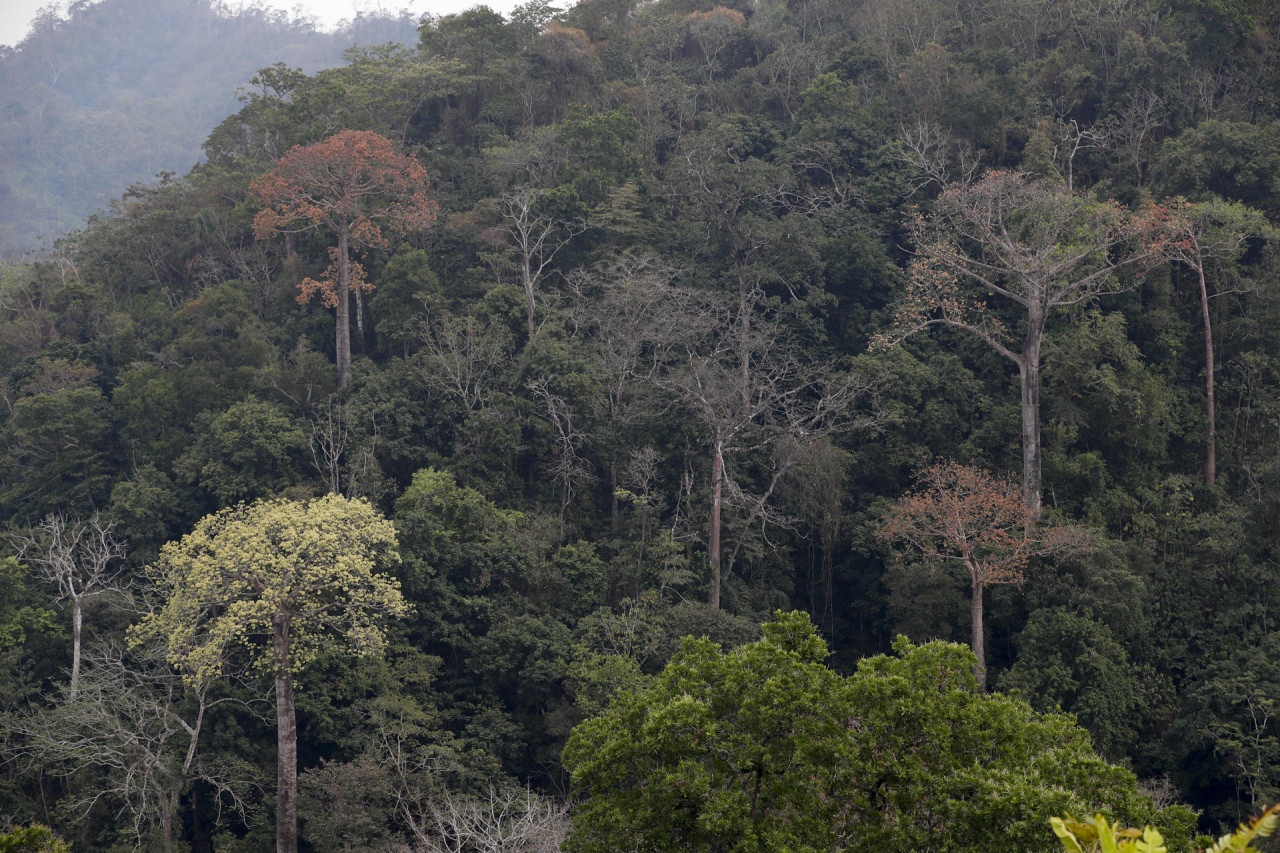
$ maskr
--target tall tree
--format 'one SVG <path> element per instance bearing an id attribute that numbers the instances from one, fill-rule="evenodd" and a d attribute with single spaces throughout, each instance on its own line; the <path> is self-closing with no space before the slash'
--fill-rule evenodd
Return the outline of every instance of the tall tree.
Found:
<path id="1" fill-rule="evenodd" d="M 1207 274 L 1217 268 L 1221 274 L 1242 255 L 1249 237 L 1268 235 L 1273 231 L 1263 214 L 1237 202 L 1216 199 L 1192 204 L 1182 199 L 1176 199 L 1168 206 L 1169 256 L 1190 268 L 1197 276 L 1204 337 L 1206 376 L 1206 418 L 1205 480 L 1212 486 L 1216 480 L 1215 358 L 1210 307 L 1210 295 Z"/>
<path id="2" fill-rule="evenodd" d="M 425 195 L 429 184 L 425 170 L 413 159 L 397 153 L 388 139 L 369 131 L 344 131 L 309 146 L 295 146 L 281 158 L 274 169 L 252 181 L 249 192 L 264 207 L 254 218 L 255 235 L 261 240 L 273 232 L 298 233 L 326 227 L 337 236 L 334 276 L 319 288 L 337 311 L 336 356 L 339 386 L 345 386 L 351 373 L 349 295 L 352 280 L 351 243 L 368 247 L 386 246 L 386 241 L 379 223 L 402 232 L 424 229 L 434 221 L 438 205 Z"/>
<path id="3" fill-rule="evenodd" d="M 279 500 L 238 505 L 202 519 L 191 534 L 165 546 L 148 571 L 157 589 L 167 600 L 132 631 L 135 643 L 154 637 L 167 645 L 168 659 L 194 687 L 220 676 L 226 654 L 236 646 L 267 645 L 256 657 L 259 666 L 274 674 L 278 748 L 277 853 L 297 853 L 297 731 L 292 674 L 337 640 L 359 655 L 380 652 L 385 638 L 376 618 L 383 614 L 403 616 L 407 608 L 394 579 L 374 571 L 378 563 L 398 560 L 394 527 L 366 502 L 331 494 L 307 503 Z"/>
<path id="4" fill-rule="evenodd" d="M 1086 546 L 1088 539 L 1083 531 L 1075 527 L 1038 524 L 1033 509 L 1026 504 L 1014 483 L 998 480 L 978 469 L 953 462 L 940 462 L 925 469 L 919 477 L 917 491 L 900 499 L 887 513 L 877 534 L 882 538 L 905 542 L 911 550 L 906 558 L 931 563 L 959 562 L 965 568 L 971 584 L 971 648 L 975 656 L 974 673 L 979 690 L 985 691 L 987 680 L 984 637 L 983 597 L 987 586 L 1021 582 L 1029 558 Z"/>
<path id="5" fill-rule="evenodd" d="M 932 216 L 919 216 L 912 225 L 917 249 L 905 298 L 898 304 L 893 331 L 879 339 L 880 344 L 893 343 L 934 324 L 968 331 L 1017 366 L 1020 378 L 1024 501 L 1035 514 L 1041 506 L 1040 374 L 1041 349 L 1049 316 L 1056 310 L 1084 303 L 1104 293 L 1121 291 L 1133 283 L 1117 274 L 1123 269 L 1159 257 L 1163 247 L 1141 220 L 1116 203 L 1096 201 L 1071 192 L 1062 183 L 1013 172 L 992 172 L 976 183 L 949 186 L 936 201 Z M 1013 303 L 1021 312 L 1022 349 L 1014 349 L 1012 334 L 985 300 L 988 295 Z"/>
<path id="6" fill-rule="evenodd" d="M 710 606 L 719 608 L 723 576 L 732 570 L 741 542 L 730 551 L 727 565 L 722 560 L 722 508 L 727 498 L 741 509 L 743 530 L 783 520 L 774 510 L 773 495 L 786 473 L 804 460 L 803 450 L 828 435 L 841 430 L 876 428 L 880 421 L 879 411 L 859 412 L 859 406 L 874 399 L 879 383 L 873 376 L 837 370 L 836 365 L 806 357 L 801 347 L 786 334 L 778 318 L 765 311 L 763 292 L 753 290 L 736 298 L 698 301 L 689 297 L 684 302 L 692 316 L 687 331 L 685 364 L 663 380 L 704 429 L 712 460 L 708 553 L 711 572 Z M 735 461 L 745 463 L 749 457 L 764 470 L 761 486 L 754 494 L 748 490 L 746 472 L 735 470 Z"/>
<path id="7" fill-rule="evenodd" d="M 104 594 L 121 591 L 117 582 L 126 548 L 113 534 L 112 525 L 101 521 L 96 515 L 87 522 L 58 515 L 48 515 L 34 529 L 20 538 L 20 557 L 30 565 L 40 579 L 55 586 L 57 591 L 56 601 L 68 603 L 71 608 L 73 652 L 69 694 L 73 700 L 78 692 L 81 663 L 82 634 L 84 609 L 90 601 Z"/>

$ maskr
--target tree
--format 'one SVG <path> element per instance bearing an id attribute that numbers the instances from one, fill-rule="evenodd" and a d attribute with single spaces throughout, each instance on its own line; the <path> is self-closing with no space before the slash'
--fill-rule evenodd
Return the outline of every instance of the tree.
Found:
<path id="1" fill-rule="evenodd" d="M 1142 222 L 1116 203 L 1095 201 L 1073 193 L 1061 183 L 1012 172 L 992 172 L 976 183 L 949 186 L 936 201 L 932 217 L 918 216 L 912 227 L 917 248 L 906 296 L 898 305 L 893 331 L 877 340 L 885 346 L 935 324 L 967 331 L 1017 366 L 1020 378 L 1024 500 L 1035 513 L 1041 506 L 1040 378 L 1041 348 L 1051 312 L 1087 302 L 1104 293 L 1117 292 L 1132 285 L 1116 276 L 1121 270 L 1161 256 L 1159 240 L 1143 240 Z M 1022 315 L 1022 349 L 1011 348 L 1011 333 L 984 299 L 988 294 L 1013 303 Z"/>
<path id="2" fill-rule="evenodd" d="M 536 295 L 539 286 L 555 256 L 577 236 L 587 230 L 589 223 L 585 218 L 561 216 L 550 203 L 554 191 L 523 187 L 517 187 L 502 194 L 494 204 L 501 218 L 496 228 L 510 237 L 519 260 L 521 281 L 525 296 L 528 340 L 532 340 L 536 331 L 535 323 Z"/>
<path id="3" fill-rule="evenodd" d="M 1190 268 L 1197 276 L 1204 333 L 1206 376 L 1206 424 L 1205 479 L 1210 486 L 1216 482 L 1215 365 L 1207 271 L 1232 264 L 1240 258 L 1250 237 L 1269 235 L 1272 229 L 1262 214 L 1236 202 L 1215 199 L 1194 204 L 1182 199 L 1173 199 L 1168 208 L 1169 256 Z"/>
<path id="4" fill-rule="evenodd" d="M 1080 528 L 1041 524 L 1012 482 L 996 480 L 984 471 L 954 462 L 940 462 L 926 468 L 919 476 L 917 491 L 900 499 L 887 513 L 877 533 L 881 538 L 906 542 L 911 550 L 908 558 L 930 563 L 958 562 L 966 569 L 971 585 L 971 649 L 975 655 L 974 675 L 980 691 L 985 691 L 987 682 L 984 640 L 983 599 L 987 586 L 1021 582 L 1029 558 L 1084 547 L 1089 539 Z"/>
<path id="5" fill-rule="evenodd" d="M 249 192 L 264 207 L 254 218 L 255 237 L 262 239 L 272 232 L 299 233 L 325 227 L 337 236 L 334 277 L 318 288 L 337 310 L 336 356 L 339 386 L 346 386 L 350 372 L 349 294 L 352 278 L 349 252 L 353 242 L 370 248 L 387 245 L 379 221 L 400 232 L 422 230 L 434 221 L 438 205 L 425 195 L 429 184 L 425 171 L 414 159 L 396 153 L 388 139 L 367 131 L 343 131 L 316 144 L 291 148 L 270 172 L 253 180 Z"/>
<path id="6" fill-rule="evenodd" d="M 73 694 L 68 687 L 51 706 L 34 706 L 7 721 L 9 730 L 17 736 L 10 750 L 17 758 L 51 766 L 73 783 L 92 770 L 102 774 L 78 785 L 68 804 L 72 810 L 86 817 L 100 802 L 119 803 L 118 816 L 128 815 L 136 842 L 141 847 L 148 829 L 159 828 L 161 849 L 175 851 L 182 822 L 175 824 L 181 799 L 193 780 L 202 780 L 243 814 L 245 804 L 237 792 L 245 783 L 229 770 L 226 756 L 216 756 L 204 767 L 197 760 L 199 738 L 209 709 L 232 699 L 209 697 L 209 681 L 185 690 L 180 677 L 163 663 L 163 650 L 151 646 L 136 658 L 128 658 L 116 647 L 103 647 L 90 650 L 80 689 Z"/>
<path id="7" fill-rule="evenodd" d="M 181 541 L 168 543 L 147 571 L 166 601 L 131 632 L 135 643 L 155 637 L 166 645 L 168 660 L 196 687 L 220 675 L 227 655 L 237 648 L 259 646 L 266 637 L 266 649 L 253 655 L 256 664 L 273 675 L 275 686 L 278 752 L 277 853 L 297 853 L 297 733 L 292 676 L 320 652 L 341 641 L 357 656 L 379 652 L 385 639 L 376 619 L 380 615 L 403 616 L 407 609 L 395 580 L 374 571 L 380 563 L 398 560 L 394 527 L 366 502 L 331 494 L 309 502 L 278 500 L 241 504 L 205 518 Z"/>
<path id="8" fill-rule="evenodd" d="M 625 849 L 711 851 L 809 850 L 945 851 L 1046 848 L 1052 842 L 1048 822 L 1060 803 L 1077 802 L 1090 811 L 1158 816 L 1129 771 L 1103 762 L 1091 749 L 1087 736 L 1067 715 L 1038 715 L 1019 699 L 980 694 L 970 673 L 975 658 L 963 646 L 937 642 L 916 648 L 900 639 L 894 656 L 867 657 L 847 679 L 823 665 L 829 650 L 802 613 L 788 613 L 765 625 L 763 639 L 727 652 L 705 639 L 686 638 L 680 651 L 650 685 L 620 694 L 605 712 L 576 727 L 563 754 L 575 788 L 584 798 L 575 810 L 567 851 L 579 853 Z M 1189 834 L 1195 815 L 1175 807 L 1157 814 L 1171 836 Z"/>
<path id="9" fill-rule="evenodd" d="M 33 530 L 20 538 L 20 557 L 33 567 L 37 576 L 57 588 L 56 602 L 69 602 L 72 616 L 73 657 L 69 693 L 74 699 L 78 689 L 81 664 L 81 647 L 84 607 L 93 599 L 104 594 L 119 591 L 118 580 L 126 547 L 113 536 L 111 524 L 102 522 L 96 515 L 87 522 L 50 514 Z"/>
<path id="10" fill-rule="evenodd" d="M 854 372 L 840 372 L 834 364 L 807 358 L 801 348 L 784 331 L 779 320 L 763 311 L 764 294 L 756 289 L 734 300 L 702 301 L 687 299 L 683 304 L 698 314 L 688 324 L 685 365 L 664 380 L 704 429 L 712 460 L 708 552 L 712 576 L 708 604 L 718 609 L 723 576 L 732 570 L 741 543 L 730 552 L 727 563 L 721 563 L 722 506 L 727 498 L 742 509 L 743 529 L 780 521 L 770 500 L 785 475 L 803 461 L 805 448 L 840 430 L 877 428 L 882 417 L 878 411 L 860 412 L 857 407 L 876 396 L 877 378 Z M 754 495 L 747 490 L 744 477 L 734 471 L 735 457 L 747 457 L 756 452 L 768 452 L 763 487 Z"/>

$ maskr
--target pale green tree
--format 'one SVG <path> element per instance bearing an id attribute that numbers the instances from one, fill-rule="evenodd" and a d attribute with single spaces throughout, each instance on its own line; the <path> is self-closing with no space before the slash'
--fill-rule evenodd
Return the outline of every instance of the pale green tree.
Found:
<path id="1" fill-rule="evenodd" d="M 202 519 L 190 534 L 166 545 L 148 571 L 163 603 L 132 631 L 135 643 L 154 637 L 166 645 L 169 662 L 194 686 L 220 677 L 226 658 L 238 649 L 247 650 L 260 667 L 274 675 L 278 740 L 277 853 L 297 853 L 297 732 L 292 679 L 320 650 L 344 644 L 354 655 L 379 654 L 385 639 L 379 618 L 404 615 L 407 609 L 396 580 L 376 571 L 379 565 L 399 560 L 393 526 L 368 503 L 331 494 L 309 502 L 277 500 L 238 505 Z"/>

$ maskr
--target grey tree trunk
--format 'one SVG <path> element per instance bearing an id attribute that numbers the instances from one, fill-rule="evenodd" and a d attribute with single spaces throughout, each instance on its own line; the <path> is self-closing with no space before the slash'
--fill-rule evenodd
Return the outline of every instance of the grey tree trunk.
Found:
<path id="1" fill-rule="evenodd" d="M 1023 494 L 1026 505 L 1033 515 L 1038 515 L 1041 507 L 1042 480 L 1041 467 L 1040 394 L 1040 355 L 1045 319 L 1032 310 L 1028 319 L 1028 328 L 1019 362 L 1021 397 L 1021 429 L 1023 464 Z"/>
<path id="2" fill-rule="evenodd" d="M 1216 431 L 1214 361 L 1213 341 L 1207 287 L 1204 271 L 1204 264 L 1202 261 L 1197 267 L 1200 291 L 1204 333 L 1206 368 L 1206 394 L 1207 416 L 1206 453 L 1206 483 L 1213 486 L 1216 481 Z"/>
<path id="3" fill-rule="evenodd" d="M 712 483 L 712 502 L 708 551 L 708 557 L 712 572 L 712 582 L 709 599 L 710 607 L 719 610 L 721 594 L 721 557 L 720 553 L 721 525 L 721 504 L 724 467 L 721 442 L 717 441 L 713 462 Z"/>
<path id="4" fill-rule="evenodd" d="M 277 853 L 297 853 L 297 737 L 296 716 L 288 658 L 289 636 L 289 624 L 287 616 L 277 615 L 273 620 L 273 652 L 274 656 L 278 752 L 277 769 Z"/>
<path id="5" fill-rule="evenodd" d="M 971 586 L 971 648 L 976 658 L 974 673 L 980 693 L 985 693 L 987 688 L 987 677 L 985 656 L 983 602 L 984 588 L 976 576 L 974 569 L 970 566 Z"/>

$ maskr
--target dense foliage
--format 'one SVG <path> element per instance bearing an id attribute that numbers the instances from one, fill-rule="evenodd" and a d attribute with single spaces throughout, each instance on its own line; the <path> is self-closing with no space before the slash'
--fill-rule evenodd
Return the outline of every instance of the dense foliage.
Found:
<path id="1" fill-rule="evenodd" d="M 990 688 L 1006 697 L 964 702 L 1016 718 L 1030 743 L 1058 710 L 1074 714 L 1104 759 L 1129 765 L 1149 792 L 1196 807 L 1211 833 L 1280 798 L 1280 645 L 1273 620 L 1280 567 L 1280 290 L 1272 229 L 1280 215 L 1280 7 L 1265 0 L 903 0 L 583 1 L 565 11 L 534 0 L 505 18 L 484 8 L 421 23 L 416 42 L 350 50 L 344 64 L 308 75 L 291 55 L 267 58 L 237 110 L 207 133 L 203 162 L 184 177 L 140 186 L 40 258 L 0 268 L 0 521 L 10 538 L 0 568 L 0 705 L 5 733 L 0 815 L 14 826 L 47 825 L 78 849 L 269 849 L 277 738 L 263 719 L 271 674 L 231 664 L 202 692 L 151 644 L 125 644 L 129 626 L 166 602 L 144 571 L 209 515 L 258 500 L 304 502 L 328 493 L 366 500 L 395 525 L 406 615 L 387 624 L 384 656 L 356 658 L 322 644 L 296 681 L 300 838 L 304 849 L 342 851 L 461 837 L 498 811 L 551 837 L 563 830 L 564 748 L 575 725 L 663 689 L 663 670 L 689 634 L 721 644 L 686 646 L 683 666 L 728 660 L 775 610 L 805 609 L 831 643 L 830 684 L 941 653 L 932 645 L 890 660 L 892 639 L 968 641 L 973 580 L 960 563 L 899 559 L 883 530 L 891 509 L 939 459 L 1023 485 L 1023 506 L 1050 527 L 1088 529 L 1088 548 L 1022 556 L 1018 584 L 990 584 L 981 620 Z M 298 299 L 301 283 L 329 281 L 335 232 L 253 233 L 263 207 L 249 190 L 294 147 L 322 144 L 345 131 L 376 135 L 425 170 L 435 223 L 350 247 L 350 296 L 350 380 L 340 384 L 334 308 Z M 104 530 L 127 551 L 106 568 L 112 592 L 84 600 L 82 661 L 70 686 L 78 629 L 29 547 L 51 518 Z M 125 0 L 101 0 L 1 58 L 34 69 L 44 55 L 78 58 L 76 20 L 115 14 Z M 969 216 L 983 197 L 996 219 Z"/>

